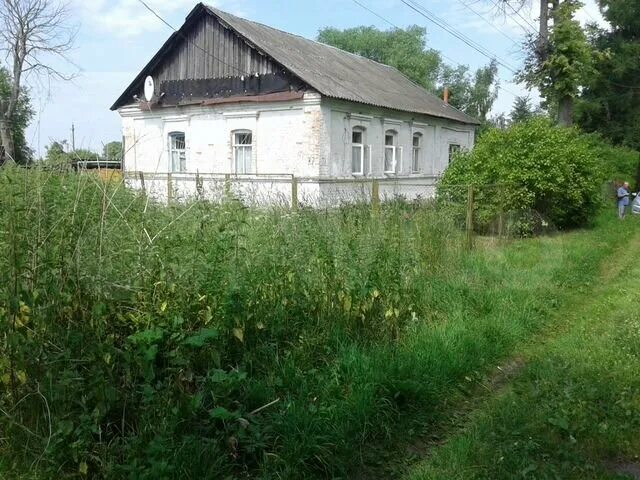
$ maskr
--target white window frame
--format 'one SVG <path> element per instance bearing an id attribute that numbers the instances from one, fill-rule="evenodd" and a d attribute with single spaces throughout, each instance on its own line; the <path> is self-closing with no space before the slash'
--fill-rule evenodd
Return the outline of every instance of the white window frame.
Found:
<path id="1" fill-rule="evenodd" d="M 256 172 L 254 157 L 254 135 L 252 131 L 247 129 L 241 129 L 232 131 L 232 155 L 233 169 L 236 174 L 255 174 Z M 240 135 L 251 135 L 251 143 L 239 143 L 238 139 Z M 238 168 L 238 156 L 240 151 L 243 151 L 241 168 Z M 249 154 L 248 158 L 249 162 L 249 168 L 247 168 L 247 151 Z"/>
<path id="2" fill-rule="evenodd" d="M 366 128 L 360 126 L 352 127 L 351 134 L 351 171 L 352 175 L 357 176 L 362 176 L 366 175 L 365 166 L 365 159 L 366 147 L 365 140 Z M 360 159 L 360 167 L 359 171 L 354 170 L 354 160 L 353 155 L 354 149 L 359 149 Z M 353 142 L 353 135 L 357 132 L 361 134 L 361 142 L 357 143 Z"/>
<path id="3" fill-rule="evenodd" d="M 397 168 L 398 164 L 397 160 L 398 154 L 398 150 L 402 150 L 397 146 L 398 136 L 398 132 L 394 130 L 386 130 L 384 136 L 383 164 L 383 174 L 397 174 Z M 387 151 L 391 151 L 391 169 L 387 169 Z M 388 136 L 393 136 L 393 144 L 388 146 L 386 142 Z"/>
<path id="4" fill-rule="evenodd" d="M 411 171 L 413 174 L 417 174 L 421 171 L 420 167 L 422 158 L 423 150 L 423 143 L 424 135 L 420 132 L 414 132 L 412 136 L 412 146 Z M 415 145 L 415 141 L 416 137 L 418 140 L 418 146 Z"/>
<path id="5" fill-rule="evenodd" d="M 186 135 L 184 131 L 173 131 L 168 134 L 168 146 L 170 170 L 172 172 L 182 173 L 187 171 L 186 167 L 187 163 Z M 176 145 L 178 137 L 182 137 L 183 141 L 183 148 L 178 148 Z M 179 164 L 177 167 L 174 158 L 177 154 L 179 157 Z"/>

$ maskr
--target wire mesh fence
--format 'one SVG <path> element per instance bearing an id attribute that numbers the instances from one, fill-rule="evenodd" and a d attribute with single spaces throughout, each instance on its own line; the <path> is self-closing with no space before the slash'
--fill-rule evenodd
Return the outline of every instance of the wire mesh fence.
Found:
<path id="1" fill-rule="evenodd" d="M 384 202 L 401 197 L 410 201 L 428 200 L 435 197 L 438 177 L 426 176 L 403 178 L 396 177 L 380 178 L 357 177 L 349 178 L 300 177 L 288 174 L 243 174 L 175 173 L 159 173 L 125 172 L 125 181 L 129 187 L 140 190 L 156 200 L 164 202 L 200 199 L 216 202 L 231 196 L 240 200 L 248 206 L 287 206 L 294 208 L 301 206 L 316 207 L 332 207 L 347 203 L 363 202 L 368 203 Z"/>
<path id="2" fill-rule="evenodd" d="M 300 208 L 335 208 L 348 204 L 369 204 L 373 210 L 388 202 L 401 201 L 414 206 L 431 206 L 446 215 L 462 230 L 466 232 L 468 244 L 472 245 L 475 237 L 504 238 L 554 233 L 555 227 L 537 212 L 519 207 L 509 200 L 510 190 L 509 184 L 459 185 L 442 184 L 437 176 L 418 176 L 374 178 L 365 177 L 343 178 L 299 177 L 288 174 L 250 174 L 158 173 L 124 172 L 124 181 L 127 186 L 140 191 L 154 200 L 166 203 L 199 200 L 219 202 L 232 198 L 249 207 L 279 207 L 296 210 Z"/>

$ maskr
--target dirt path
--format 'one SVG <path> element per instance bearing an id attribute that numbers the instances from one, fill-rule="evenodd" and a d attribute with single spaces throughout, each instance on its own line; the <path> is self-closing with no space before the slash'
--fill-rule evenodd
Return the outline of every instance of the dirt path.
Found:
<path id="1" fill-rule="evenodd" d="M 625 292 L 631 279 L 640 278 L 640 263 L 637 259 L 637 253 L 640 248 L 640 234 L 635 234 L 632 240 L 619 248 L 603 263 L 600 274 L 590 291 L 572 294 L 570 298 L 555 314 L 557 321 L 551 323 L 552 327 L 535 336 L 521 350 L 517 355 L 497 368 L 495 372 L 483 381 L 479 382 L 468 401 L 452 414 L 457 420 L 450 426 L 443 425 L 438 441 L 421 444 L 416 465 L 428 465 L 431 458 L 441 449 L 446 449 L 449 442 L 475 428 L 475 422 L 479 415 L 492 410 L 487 406 L 496 404 L 505 390 L 509 389 L 512 383 L 519 380 L 520 375 L 530 362 L 538 361 L 551 353 L 557 353 L 558 348 L 550 345 L 565 342 L 583 342 L 583 349 L 595 348 L 588 343 L 589 334 L 594 337 L 610 334 L 602 325 L 608 313 L 629 307 L 629 297 L 623 297 L 617 292 Z M 624 456 L 613 460 L 600 461 L 601 468 L 617 478 L 640 479 L 640 457 L 628 458 Z M 410 468 L 414 473 L 405 478 L 418 479 L 445 478 L 447 477 L 415 474 L 422 469 Z M 470 433 L 468 442 L 474 441 Z M 573 401 L 580 402 L 585 400 L 577 398 Z M 595 476 L 590 478 L 605 478 Z"/>

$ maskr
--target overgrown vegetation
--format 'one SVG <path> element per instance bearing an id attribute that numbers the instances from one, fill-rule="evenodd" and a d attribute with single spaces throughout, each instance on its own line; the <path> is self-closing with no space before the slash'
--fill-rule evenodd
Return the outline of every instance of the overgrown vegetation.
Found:
<path id="1" fill-rule="evenodd" d="M 575 129 L 555 127 L 548 119 L 540 118 L 517 124 L 506 130 L 494 129 L 486 133 L 472 151 L 459 155 L 445 173 L 440 188 L 447 191 L 454 185 L 502 185 L 499 195 L 487 196 L 478 211 L 480 221 L 489 221 L 497 216 L 500 210 L 508 211 L 513 210 L 527 211 L 532 210 L 545 217 L 559 228 L 583 226 L 593 219 L 602 203 L 601 183 L 604 179 L 605 166 L 590 142 Z"/>
<path id="2" fill-rule="evenodd" d="M 444 412 L 448 399 L 542 325 L 567 292 L 588 282 L 616 241 L 595 243 L 586 257 L 559 242 L 542 239 L 494 251 L 468 253 L 450 219 L 427 206 L 416 208 L 400 203 L 385 205 L 376 216 L 366 206 L 353 206 L 331 211 L 254 211 L 234 201 L 218 206 L 202 203 L 167 208 L 150 204 L 115 184 L 104 186 L 94 177 L 6 169 L 1 172 L 0 296 L 0 473 L 13 479 L 28 471 L 38 476 L 110 478 L 343 478 L 351 476 L 398 435 L 427 434 Z"/>
<path id="3" fill-rule="evenodd" d="M 639 408 L 640 382 L 637 373 L 640 369 L 640 311 L 634 286 L 628 282 L 640 273 L 635 257 L 639 241 L 636 224 L 610 226 L 617 235 L 625 236 L 632 243 L 606 266 L 594 292 L 587 298 L 580 294 L 561 314 L 566 327 L 556 339 L 530 347 L 522 362 L 526 365 L 515 382 L 486 404 L 478 403 L 480 407 L 463 431 L 407 477 L 413 480 L 455 480 L 532 478 L 593 479 L 610 479 L 635 478 L 639 467 L 640 438 L 637 434 L 640 424 Z M 602 241 L 610 241 L 603 229 Z"/>

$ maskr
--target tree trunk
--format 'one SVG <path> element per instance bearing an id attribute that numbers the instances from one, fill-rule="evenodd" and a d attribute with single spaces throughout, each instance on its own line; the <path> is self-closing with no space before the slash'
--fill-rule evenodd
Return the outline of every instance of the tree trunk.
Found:
<path id="1" fill-rule="evenodd" d="M 542 61 L 546 60 L 546 51 L 547 53 L 549 35 L 548 30 L 549 8 L 548 0 L 540 0 L 539 36 L 538 43 L 539 53 Z"/>
<path id="2" fill-rule="evenodd" d="M 15 163 L 15 147 L 12 129 L 9 122 L 3 119 L 0 119 L 0 144 L 3 146 L 0 150 L 0 165 L 6 165 Z"/>
<path id="3" fill-rule="evenodd" d="M 564 96 L 559 103 L 558 122 L 560 126 L 568 127 L 573 124 L 573 112 L 574 100 L 572 96 Z"/>

